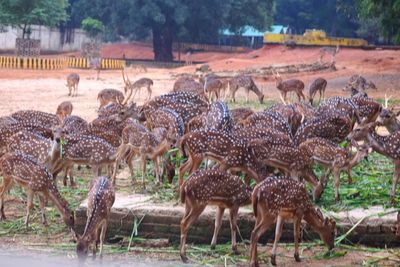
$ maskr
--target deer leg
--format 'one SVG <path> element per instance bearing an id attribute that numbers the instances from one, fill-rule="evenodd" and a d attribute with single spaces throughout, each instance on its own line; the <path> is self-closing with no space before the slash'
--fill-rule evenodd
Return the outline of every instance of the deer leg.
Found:
<path id="1" fill-rule="evenodd" d="M 98 232 L 99 228 L 97 227 L 96 226 L 93 234 L 93 239 L 92 254 L 93 254 L 92 256 L 93 260 L 96 259 L 96 256 L 98 244 L 99 234 Z"/>
<path id="2" fill-rule="evenodd" d="M 301 102 L 300 97 L 304 100 L 305 100 L 305 97 L 302 91 L 299 91 L 298 98 L 299 98 L 299 102 Z"/>
<path id="3" fill-rule="evenodd" d="M 352 170 L 351 168 L 347 168 L 346 171 L 348 178 L 348 183 L 349 185 L 353 184 L 352 175 Z"/>
<path id="4" fill-rule="evenodd" d="M 100 242 L 100 248 L 99 255 L 101 259 L 103 256 L 102 254 L 104 242 L 105 241 L 105 237 L 107 228 L 108 220 L 105 220 L 102 225 L 101 227 Z"/>
<path id="5" fill-rule="evenodd" d="M 239 252 L 237 249 L 236 235 L 237 227 L 237 216 L 239 207 L 237 206 L 230 209 L 230 219 L 231 237 L 231 242 L 232 250 L 235 254 L 239 254 Z"/>
<path id="6" fill-rule="evenodd" d="M 28 229 L 29 219 L 30 215 L 30 211 L 33 207 L 33 198 L 34 194 L 32 190 L 28 189 L 27 192 L 27 204 L 26 215 L 25 224 L 25 228 Z"/>
<path id="7" fill-rule="evenodd" d="M 145 155 L 141 155 L 141 161 L 142 177 L 142 185 L 145 189 L 145 184 L 146 168 L 146 157 Z"/>
<path id="8" fill-rule="evenodd" d="M 160 172 L 160 166 L 159 157 L 157 156 L 153 159 L 156 175 L 156 179 L 158 184 L 162 184 L 162 180 Z"/>
<path id="9" fill-rule="evenodd" d="M 192 203 L 192 199 L 191 201 L 189 197 L 186 200 L 186 206 L 188 205 L 191 207 L 187 209 L 189 212 L 185 214 L 185 215 L 181 222 L 181 229 L 180 256 L 182 260 L 185 264 L 188 260 L 186 256 L 186 250 L 185 248 L 187 233 L 190 227 L 199 216 L 204 210 L 205 209 L 205 205 L 201 205 L 201 206 L 195 203 Z"/>
<path id="10" fill-rule="evenodd" d="M 188 160 L 180 166 L 179 171 L 178 177 L 179 187 L 180 188 L 183 183 L 183 177 L 188 170 L 191 169 L 192 165 L 193 165 L 192 162 L 193 161 L 191 156 L 189 156 Z"/>
<path id="11" fill-rule="evenodd" d="M 128 156 L 127 161 L 128 167 L 129 167 L 132 179 L 132 184 L 136 184 L 137 182 L 137 181 L 134 175 L 133 160 L 133 159 L 135 155 L 136 154 L 132 153 Z"/>
<path id="12" fill-rule="evenodd" d="M 294 233 L 294 257 L 296 262 L 300 262 L 301 260 L 299 256 L 299 249 L 300 231 L 301 221 L 301 217 L 295 217 L 294 221 L 293 219 Z"/>
<path id="13" fill-rule="evenodd" d="M 220 228 L 222 224 L 222 217 L 225 209 L 222 207 L 218 207 L 216 213 L 215 223 L 214 232 L 211 244 L 211 249 L 214 250 L 216 246 L 217 242 L 217 238 Z"/>
<path id="14" fill-rule="evenodd" d="M 274 218 L 271 217 L 264 214 L 260 214 L 263 212 L 259 209 L 259 214 L 257 214 L 255 227 L 254 228 L 251 234 L 250 249 L 250 266 L 252 267 L 259 266 L 257 256 L 257 244 L 259 239 L 271 226 L 274 222 Z"/>
<path id="15" fill-rule="evenodd" d="M 281 93 L 280 91 L 280 98 L 284 105 L 285 104 L 286 106 L 285 97 L 286 99 L 286 94 L 284 98 L 282 91 Z"/>
<path id="16" fill-rule="evenodd" d="M 395 168 L 392 181 L 392 188 L 390 194 L 389 203 L 392 204 L 393 202 L 394 196 L 395 198 L 397 185 L 400 175 L 400 160 L 395 160 L 394 162 Z"/>
<path id="17" fill-rule="evenodd" d="M 149 85 L 147 89 L 148 93 L 148 100 L 150 100 L 151 99 L 152 91 L 151 87 Z"/>
<path id="18" fill-rule="evenodd" d="M 338 202 L 340 201 L 339 189 L 340 185 L 340 170 L 336 168 L 333 171 L 334 178 L 335 192 L 335 201 Z"/>
<path id="19" fill-rule="evenodd" d="M 249 94 L 250 90 L 246 88 L 246 103 L 250 102 L 249 101 Z"/>
<path id="20" fill-rule="evenodd" d="M 7 219 L 6 218 L 4 211 L 4 196 L 5 192 L 9 191 L 12 185 L 12 180 L 7 176 L 3 174 L 3 181 L 1 186 L 0 187 L 0 221 L 3 220 Z"/>
<path id="21" fill-rule="evenodd" d="M 44 196 L 40 196 L 39 194 L 39 205 L 41 212 L 41 218 L 42 224 L 46 226 L 48 225 L 47 222 L 45 212 L 45 208 L 46 198 Z"/>
<path id="22" fill-rule="evenodd" d="M 275 266 L 276 266 L 276 258 L 277 246 L 281 236 L 282 232 L 283 225 L 283 221 L 282 217 L 278 215 L 278 216 L 276 224 L 275 234 L 275 238 L 272 250 L 271 260 L 271 264 Z"/>

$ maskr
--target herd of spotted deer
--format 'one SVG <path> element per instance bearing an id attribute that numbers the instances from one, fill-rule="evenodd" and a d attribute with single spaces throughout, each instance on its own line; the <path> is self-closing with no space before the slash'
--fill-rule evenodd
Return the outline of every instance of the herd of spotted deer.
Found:
<path id="1" fill-rule="evenodd" d="M 256 224 L 251 235 L 250 266 L 257 266 L 257 243 L 261 235 L 276 223 L 275 239 L 272 251 L 271 264 L 276 265 L 276 252 L 284 221 L 292 219 L 294 227 L 294 260 L 300 261 L 298 244 L 302 218 L 311 225 L 330 249 L 334 246 L 335 220 L 323 216 L 320 210 L 314 207 L 302 180 L 311 184 L 313 200 L 320 198 L 326 186 L 329 175 L 333 173 L 336 201 L 340 200 L 339 187 L 341 170 L 348 174 L 348 183 L 352 183 L 351 170 L 373 150 L 393 160 L 395 167 L 389 201 L 393 201 L 400 172 L 400 123 L 394 110 L 382 105 L 367 96 L 365 90 L 376 86 L 359 75 L 352 76 L 344 90 L 351 90 L 351 96 L 323 99 L 327 81 L 320 77 L 310 84 L 308 102 L 304 100 L 304 82 L 296 79 L 283 81 L 278 72 L 272 72 L 283 103 L 258 112 L 245 108 L 230 109 L 221 98 L 229 95 L 234 102 L 236 90 L 244 88 L 248 97 L 250 91 L 254 92 L 262 104 L 264 97 L 251 76 L 239 75 L 228 79 L 211 73 L 196 81 L 194 77 L 185 75 L 176 80 L 172 92 L 151 98 L 153 81 L 145 77 L 133 83 L 122 71 L 125 95 L 117 89 L 104 89 L 97 94 L 100 105 L 97 118 L 89 123 L 72 113 L 73 107 L 69 100 L 60 104 L 55 114 L 32 110 L 22 110 L 0 118 L 0 168 L 3 177 L 0 189 L 0 220 L 5 220 L 4 196 L 14 183 L 25 188 L 27 193 L 26 228 L 28 223 L 34 195 L 38 195 L 43 224 L 47 223 L 44 211 L 47 199 L 51 200 L 76 238 L 78 259 L 86 259 L 90 245 L 95 256 L 99 241 L 101 254 L 110 211 L 115 199 L 115 186 L 118 167 L 123 161 L 127 162 L 134 184 L 133 160 L 138 157 L 141 161 L 142 184 L 144 188 L 148 160 L 153 161 L 156 182 L 161 183 L 165 174 L 171 183 L 175 173 L 174 158 L 179 151 L 187 160 L 180 165 L 178 174 L 180 201 L 185 204 L 185 212 L 181 222 L 180 257 L 186 263 L 185 243 L 189 228 L 208 205 L 217 205 L 217 210 L 211 248 L 215 248 L 224 210 L 229 208 L 233 251 L 238 253 L 236 241 L 238 207 L 252 203 Z M 91 182 L 88 197 L 87 221 L 83 235 L 74 232 L 74 213 L 58 189 L 56 178 L 60 171 L 64 173 L 63 183 L 66 187 L 69 178 L 71 187 L 75 187 L 73 176 L 73 165 L 90 165 L 95 178 Z M 76 96 L 79 82 L 79 74 L 70 74 L 66 80 L 70 96 Z M 141 107 L 129 99 L 142 89 L 147 88 L 148 99 Z M 325 167 L 326 172 L 319 180 L 311 168 L 315 162 Z M 286 104 L 288 91 L 296 93 L 300 102 Z M 376 126 L 385 126 L 390 134 L 385 136 L 377 134 Z M 199 169 L 206 159 L 215 163 L 212 167 Z M 313 107 L 313 99 L 318 92 L 320 97 L 319 106 Z M 107 168 L 109 180 L 101 174 L 103 166 Z M 345 140 L 349 141 L 346 149 L 338 145 Z M 253 190 L 249 185 L 252 178 L 257 182 Z M 240 172 L 245 176 L 244 181 L 237 176 Z M 190 178 L 183 179 L 186 172 L 190 174 Z"/>

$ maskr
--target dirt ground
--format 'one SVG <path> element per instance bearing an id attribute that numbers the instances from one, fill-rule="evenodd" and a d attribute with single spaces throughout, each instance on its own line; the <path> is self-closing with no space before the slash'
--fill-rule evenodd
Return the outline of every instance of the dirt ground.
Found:
<path id="1" fill-rule="evenodd" d="M 101 80 L 95 80 L 96 74 L 94 70 L 81 70 L 73 69 L 47 71 L 0 69 L 0 97 L 2 101 L 0 108 L 0 116 L 4 116 L 21 109 L 35 109 L 55 113 L 58 103 L 68 100 L 72 102 L 74 106 L 73 114 L 79 115 L 88 120 L 96 119 L 98 106 L 97 93 L 104 88 L 113 88 L 123 90 L 123 83 L 121 72 L 116 70 L 102 71 L 100 75 Z M 304 81 L 307 87 L 310 82 L 317 77 L 322 76 L 328 80 L 326 96 L 343 95 L 349 95 L 341 90 L 351 75 L 360 74 L 375 83 L 379 90 L 367 92 L 372 98 L 384 98 L 386 94 L 394 99 L 400 99 L 400 51 L 378 50 L 360 50 L 344 48 L 337 56 L 336 62 L 337 71 L 318 73 L 301 73 L 289 75 L 283 75 L 283 79 L 296 77 Z M 193 55 L 193 61 L 207 61 L 213 71 L 237 71 L 242 69 L 266 67 L 272 65 L 311 63 L 318 60 L 318 48 L 303 48 L 289 49 L 278 46 L 272 47 L 268 46 L 258 50 L 242 54 L 214 53 L 197 53 Z M 38 254 L 46 258 L 48 254 L 53 255 L 54 251 L 47 246 L 63 241 L 67 242 L 71 239 L 69 233 L 62 233 L 58 236 L 54 236 L 49 233 L 31 233 L 10 236 L 5 233 L 0 233 L 0 258 L 14 255 L 15 251 L 24 251 L 22 255 L 32 256 Z M 366 260 L 373 260 L 379 257 L 394 258 L 389 251 L 382 251 L 377 253 L 349 250 L 345 256 L 331 259 L 316 260 L 312 257 L 319 254 L 325 249 L 321 247 L 303 248 L 304 261 L 297 265 L 292 259 L 292 249 L 282 248 L 280 257 L 277 259 L 279 266 L 353 266 L 366 264 Z M 153 95 L 160 95 L 171 90 L 174 81 L 173 76 L 179 73 L 194 73 L 196 66 L 186 66 L 181 68 L 171 69 L 163 69 L 149 68 L 147 73 L 139 72 L 132 69 L 126 69 L 131 81 L 144 77 L 152 78 L 154 82 Z M 178 253 L 168 253 L 154 254 L 135 250 L 128 253 L 107 255 L 109 261 L 119 258 L 118 262 L 137 259 L 144 265 L 175 266 L 179 263 Z M 103 57 L 121 57 L 123 53 L 128 58 L 152 58 L 152 52 L 149 46 L 137 45 L 120 45 L 106 46 L 103 50 Z M 71 98 L 67 96 L 66 77 L 70 72 L 78 72 L 81 78 L 79 86 L 78 97 Z M 271 77 L 264 80 L 255 81 L 268 99 L 279 100 L 279 94 Z M 10 203 L 15 202 L 14 208 L 23 214 L 24 206 L 18 199 L 7 199 L 8 212 L 11 207 Z M 66 257 L 62 247 L 54 250 L 62 255 L 61 260 L 73 257 L 73 247 L 69 247 Z M 377 265 L 390 266 L 399 265 L 398 261 L 382 261 Z M 144 90 L 135 101 L 142 103 L 146 96 Z M 239 92 L 237 98 L 244 98 L 244 92 Z M 161 262 L 156 261 L 148 260 L 150 258 L 157 258 Z M 109 266 L 121 266 L 115 262 Z M 256 97 L 251 94 L 251 100 L 255 101 Z M 267 256 L 270 252 L 271 247 L 267 247 Z M 260 248 L 259 253 L 265 250 Z"/>

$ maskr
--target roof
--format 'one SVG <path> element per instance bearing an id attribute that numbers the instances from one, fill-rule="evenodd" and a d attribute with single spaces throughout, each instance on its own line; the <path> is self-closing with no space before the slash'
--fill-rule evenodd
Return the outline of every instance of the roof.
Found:
<path id="1" fill-rule="evenodd" d="M 278 33 L 276 34 L 282 33 L 286 33 L 288 29 L 288 27 L 287 26 L 279 25 L 274 25 L 270 26 L 270 28 L 271 30 L 264 32 L 259 31 L 253 27 L 251 26 L 245 26 L 242 28 L 242 32 L 240 35 L 240 36 L 249 37 L 263 37 L 265 33 Z M 223 29 L 222 35 L 237 35 L 234 33 L 227 29 L 225 29 L 224 31 Z"/>

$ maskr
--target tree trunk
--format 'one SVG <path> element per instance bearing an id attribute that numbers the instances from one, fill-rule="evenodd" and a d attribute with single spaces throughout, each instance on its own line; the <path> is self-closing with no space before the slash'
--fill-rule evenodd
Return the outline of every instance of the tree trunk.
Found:
<path id="1" fill-rule="evenodd" d="M 153 35 L 153 40 L 154 60 L 157 61 L 162 61 L 166 62 L 173 61 L 172 45 L 173 41 L 173 28 L 171 24 L 167 22 L 166 24 L 162 25 L 162 27 L 153 27 L 152 31 Z"/>

